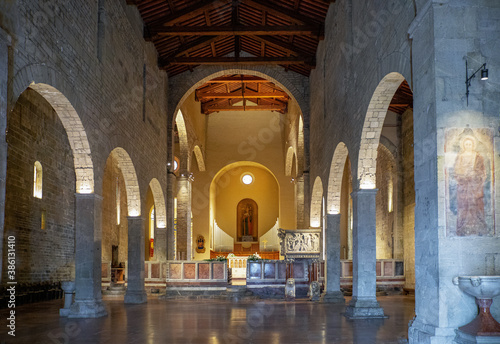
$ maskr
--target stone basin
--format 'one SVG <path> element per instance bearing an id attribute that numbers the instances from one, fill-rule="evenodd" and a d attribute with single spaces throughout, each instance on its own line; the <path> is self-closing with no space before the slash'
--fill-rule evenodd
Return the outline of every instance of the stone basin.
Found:
<path id="1" fill-rule="evenodd" d="M 453 279 L 453 283 L 456 285 L 464 292 L 479 299 L 491 299 L 499 295 L 500 295 L 500 276 L 458 276 Z"/>
<path id="2" fill-rule="evenodd" d="M 476 343 L 500 343 L 500 324 L 493 317 L 490 312 L 490 307 L 493 301 L 492 299 L 500 294 L 500 276 L 461 276 L 453 278 L 453 283 L 456 285 L 465 293 L 475 297 L 479 309 L 478 316 L 468 324 L 460 327 L 456 331 L 455 343 L 463 344 Z"/>

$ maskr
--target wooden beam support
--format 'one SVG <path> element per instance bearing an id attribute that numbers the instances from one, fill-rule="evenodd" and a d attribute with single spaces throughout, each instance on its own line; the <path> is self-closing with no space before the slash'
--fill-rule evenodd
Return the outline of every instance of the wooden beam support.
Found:
<path id="1" fill-rule="evenodd" d="M 246 83 L 269 83 L 269 81 L 260 77 L 246 76 L 242 78 L 241 76 L 236 76 L 238 77 L 221 77 L 210 80 L 208 83 L 241 83 L 242 81 Z"/>
<path id="2" fill-rule="evenodd" d="M 185 54 L 212 44 L 213 43 L 225 37 L 223 36 L 205 36 L 207 37 L 202 37 L 188 44 L 182 46 L 168 57 L 166 58 L 176 57 L 181 56 Z"/>
<path id="3" fill-rule="evenodd" d="M 205 114 L 209 114 L 214 112 L 225 111 L 273 111 L 286 112 L 286 106 L 272 105 L 265 105 L 245 106 L 247 107 L 241 106 L 220 106 L 206 107 L 206 108 L 202 106 L 202 112 Z"/>
<path id="4" fill-rule="evenodd" d="M 315 65 L 315 57 L 301 57 L 299 56 L 295 57 L 242 57 L 238 58 L 230 57 L 177 57 L 170 59 L 159 59 L 159 68 L 164 69 L 171 65 L 264 65 L 275 64 L 279 65 L 294 64 L 305 64 L 314 67 Z"/>
<path id="5" fill-rule="evenodd" d="M 257 92 L 246 90 L 243 94 L 242 90 L 230 93 L 210 92 L 197 92 L 196 97 L 201 100 L 205 98 L 212 99 L 218 99 L 216 98 L 225 99 L 248 98 L 283 98 L 287 99 L 290 97 L 284 92 Z"/>
<path id="6" fill-rule="evenodd" d="M 282 6 L 276 5 L 271 2 L 263 0 L 242 0 L 242 2 L 255 8 L 259 10 L 267 12 L 271 14 L 280 18 L 285 18 L 295 23 L 303 23 L 307 25 L 315 25 L 322 24 L 312 19 L 297 12 L 289 9 Z"/>
<path id="7" fill-rule="evenodd" d="M 258 41 L 259 42 L 264 43 L 268 45 L 273 47 L 291 54 L 294 56 L 301 56 L 299 55 L 305 56 L 309 55 L 311 56 L 313 55 L 309 53 L 299 49 L 291 44 L 282 41 L 271 36 L 264 36 L 251 35 L 247 36 Z"/>
<path id="8" fill-rule="evenodd" d="M 317 37 L 321 39 L 324 34 L 323 27 L 320 25 L 308 26 L 249 26 L 238 25 L 234 26 L 222 26 L 218 27 L 214 26 L 172 26 L 174 27 L 150 26 L 147 29 L 148 33 L 151 37 L 160 36 L 194 36 L 198 35 L 211 36 L 227 36 L 258 35 L 307 35 Z"/>
<path id="9" fill-rule="evenodd" d="M 206 10 L 208 10 L 220 7 L 230 2 L 232 0 L 204 0 L 176 12 L 170 15 L 164 17 L 155 21 L 155 23 L 151 23 L 153 26 L 156 25 L 170 26 L 178 23 L 183 21 L 191 19 L 201 14 Z"/>

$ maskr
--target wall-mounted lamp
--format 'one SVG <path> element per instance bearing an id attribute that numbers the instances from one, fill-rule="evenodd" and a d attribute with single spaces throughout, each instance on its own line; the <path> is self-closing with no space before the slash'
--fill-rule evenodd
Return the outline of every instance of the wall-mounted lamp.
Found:
<path id="1" fill-rule="evenodd" d="M 466 59 L 466 91 L 467 105 L 468 107 L 469 88 L 471 85 L 471 79 L 474 78 L 477 73 L 481 70 L 481 80 L 488 80 L 488 69 L 486 69 L 486 63 L 485 63 L 479 67 L 470 77 L 468 74 L 468 62 Z"/>

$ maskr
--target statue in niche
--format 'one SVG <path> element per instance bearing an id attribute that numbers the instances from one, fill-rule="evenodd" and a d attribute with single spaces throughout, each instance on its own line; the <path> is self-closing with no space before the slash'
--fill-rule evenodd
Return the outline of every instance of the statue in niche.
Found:
<path id="1" fill-rule="evenodd" d="M 237 210 L 237 219 L 238 241 L 258 241 L 258 223 L 257 210 L 258 212 L 257 204 L 254 200 L 250 199 L 243 199 L 238 203 Z"/>
<path id="2" fill-rule="evenodd" d="M 475 235 L 483 233 L 487 226 L 485 221 L 484 204 L 484 186 L 486 178 L 486 173 L 484 159 L 480 153 L 475 150 L 476 146 L 476 139 L 472 136 L 467 135 L 462 140 L 461 147 L 461 151 L 456 159 L 454 167 L 454 175 L 457 185 L 457 223 L 456 232 L 458 236 L 471 235 Z"/>
<path id="3" fill-rule="evenodd" d="M 447 216 L 447 234 L 455 236 L 494 235 L 494 201 L 493 192 L 494 188 L 493 147 L 492 133 L 490 129 L 451 128 L 446 131 L 445 138 L 446 194 L 448 207 Z"/>

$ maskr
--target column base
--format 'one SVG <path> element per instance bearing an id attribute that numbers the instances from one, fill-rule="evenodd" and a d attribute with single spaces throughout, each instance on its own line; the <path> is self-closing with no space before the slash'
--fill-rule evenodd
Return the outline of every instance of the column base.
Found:
<path id="1" fill-rule="evenodd" d="M 345 305 L 345 299 L 342 292 L 340 291 L 334 291 L 332 292 L 326 292 L 322 294 L 320 298 L 320 302 L 327 303 L 333 303 Z"/>
<path id="2" fill-rule="evenodd" d="M 364 299 L 360 299 L 353 297 L 346 309 L 344 316 L 349 319 L 380 319 L 389 318 L 384 314 L 384 310 L 380 306 L 376 299 L 377 298 Z"/>
<path id="3" fill-rule="evenodd" d="M 60 317 L 68 317 L 70 314 L 70 309 L 68 308 L 61 308 L 60 310 L 59 308 L 59 313 Z"/>
<path id="4" fill-rule="evenodd" d="M 127 291 L 124 298 L 124 303 L 129 304 L 137 304 L 146 303 L 147 301 L 147 295 L 145 291 L 131 291 L 127 290 Z"/>
<path id="5" fill-rule="evenodd" d="M 423 344 L 446 343 L 452 343 L 455 335 L 455 328 L 440 328 L 430 324 L 426 324 L 418 320 L 418 316 L 412 321 L 410 322 L 410 326 L 408 332 L 408 344 Z"/>
<path id="6" fill-rule="evenodd" d="M 69 314 L 67 316 L 70 318 L 96 318 L 100 317 L 107 316 L 107 312 L 105 307 L 101 300 L 89 300 L 91 301 L 83 300 L 76 300 L 71 306 L 69 310 Z M 61 312 L 64 309 L 60 309 Z"/>
<path id="7" fill-rule="evenodd" d="M 466 333 L 459 330 L 456 330 L 456 336 L 454 340 L 454 343 L 461 344 L 491 344 L 500 343 L 500 336 L 477 336 L 469 334 Z"/>

